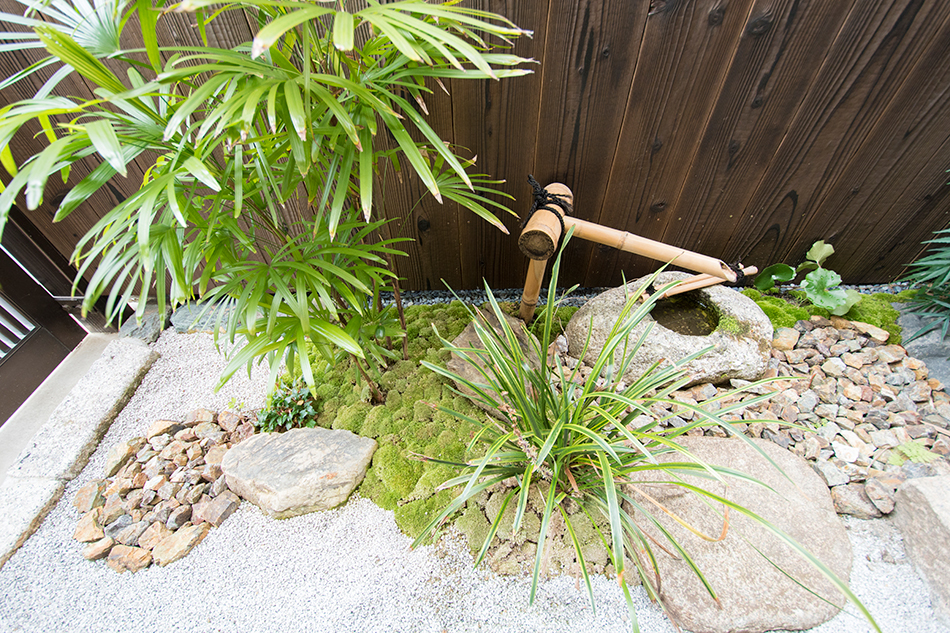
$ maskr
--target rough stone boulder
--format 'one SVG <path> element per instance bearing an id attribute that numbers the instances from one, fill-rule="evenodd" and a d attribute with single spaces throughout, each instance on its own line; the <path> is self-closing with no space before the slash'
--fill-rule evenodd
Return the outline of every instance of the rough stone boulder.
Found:
<path id="1" fill-rule="evenodd" d="M 524 323 L 519 319 L 508 315 L 504 315 L 509 325 L 515 334 L 523 354 L 533 368 L 540 368 L 540 360 L 535 350 L 538 345 L 536 338 L 524 329 Z M 453 353 L 447 364 L 449 370 L 476 384 L 485 384 L 485 379 L 473 364 Z M 470 323 L 459 336 L 453 340 L 453 345 L 460 348 L 466 348 L 485 349 L 475 330 L 474 324 Z M 491 326 L 501 336 L 505 336 L 498 320 L 491 310 L 485 310 L 480 312 L 484 318 L 483 322 Z M 475 395 L 474 391 L 463 384 L 456 382 L 458 389 L 468 395 Z M 475 361 L 479 366 L 484 367 L 484 363 L 474 354 L 470 354 L 469 358 Z M 475 404 L 493 414 L 498 412 L 483 406 L 478 400 L 472 400 Z"/>
<path id="2" fill-rule="evenodd" d="M 927 582 L 931 591 L 931 601 L 938 615 L 946 624 L 950 626 L 950 571 L 947 564 L 950 558 L 950 476 L 926 477 L 908 480 L 901 488 L 896 497 L 895 519 L 901 531 L 907 552 L 919 572 Z"/>
<path id="3" fill-rule="evenodd" d="M 335 507 L 344 502 L 355 487 L 362 481 L 377 445 L 375 440 L 358 436 L 348 431 L 314 428 L 310 429 L 294 429 L 285 433 L 264 433 L 255 435 L 229 450 L 221 464 L 229 489 L 246 500 L 256 505 L 274 518 L 285 518 Z"/>
<path id="4" fill-rule="evenodd" d="M 773 328 L 768 318 L 751 299 L 734 290 L 719 286 L 694 291 L 698 301 L 712 308 L 718 315 L 718 327 L 708 335 L 698 336 L 678 333 L 656 322 L 650 315 L 631 331 L 628 340 L 633 347 L 652 321 L 653 329 L 635 356 L 625 376 L 628 382 L 635 380 L 656 362 L 677 361 L 711 345 L 713 349 L 684 367 L 691 377 L 690 385 L 705 382 L 717 384 L 733 379 L 756 380 L 765 372 L 770 357 Z M 600 353 L 625 304 L 628 295 L 637 291 L 646 280 L 640 279 L 607 291 L 589 301 L 572 317 L 565 331 L 571 356 L 579 358 L 590 335 L 587 352 L 582 360 L 592 366 Z M 653 288 L 660 288 L 670 282 L 688 277 L 685 273 L 667 272 L 658 276 Z M 614 361 L 620 363 L 621 345 Z"/>
<path id="5" fill-rule="evenodd" d="M 688 531 L 628 485 L 627 493 L 653 509 L 653 514 L 690 554 L 717 594 L 722 606 L 716 604 L 688 565 L 654 547 L 661 574 L 661 596 L 678 625 L 694 633 L 757 632 L 775 630 L 796 630 L 812 628 L 836 615 L 846 599 L 815 568 L 767 530 L 735 510 L 730 511 L 727 537 L 717 542 L 705 541 Z M 727 478 L 728 488 L 713 480 L 683 474 L 684 479 L 751 510 L 791 536 L 847 584 L 852 566 L 851 546 L 844 526 L 836 515 L 827 487 L 805 460 L 769 441 L 753 440 L 787 475 L 788 479 L 748 444 L 736 438 L 682 437 L 680 442 L 699 460 L 745 473 L 775 490 L 734 478 Z M 707 536 L 718 537 L 723 528 L 722 505 L 714 504 L 715 512 L 700 499 L 674 485 L 640 484 L 635 486 Z M 752 548 L 750 542 L 798 581 L 834 603 L 828 604 L 798 586 Z M 645 471 L 637 479 L 641 481 L 672 481 L 671 477 Z M 665 545 L 669 543 L 652 527 L 652 535 Z M 661 461 L 686 461 L 678 453 Z M 636 522 L 645 529 L 649 522 L 641 517 Z"/>

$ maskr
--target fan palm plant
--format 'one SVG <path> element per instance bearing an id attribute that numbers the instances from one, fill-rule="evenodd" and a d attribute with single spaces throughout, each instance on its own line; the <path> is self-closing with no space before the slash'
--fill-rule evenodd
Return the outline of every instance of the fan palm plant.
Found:
<path id="1" fill-rule="evenodd" d="M 310 343 L 328 359 L 341 351 L 365 359 L 383 359 L 377 334 L 399 334 L 392 318 L 370 298 L 396 280 L 388 259 L 400 253 L 396 239 L 383 239 L 385 222 L 374 208 L 382 166 L 408 164 L 434 198 L 456 202 L 504 230 L 494 212 L 509 209 L 486 195 L 498 181 L 468 173 L 472 165 L 441 140 L 424 118 L 426 94 L 444 79 L 501 78 L 526 74 L 525 58 L 493 52 L 495 46 L 526 33 L 500 16 L 447 3 L 366 1 L 362 9 L 350 12 L 344 0 L 314 3 L 291 0 L 240 0 L 223 5 L 201 0 L 154 6 L 152 0 L 57 0 L 21 1 L 27 9 L 22 16 L 6 14 L 0 18 L 28 31 L 2 33 L 2 50 L 43 49 L 49 56 L 4 81 L 3 88 L 47 67 L 55 71 L 33 98 L 0 108 L 0 160 L 11 178 L 0 196 L 0 233 L 11 207 L 21 195 L 27 210 L 41 205 L 47 179 L 90 157 L 100 163 L 59 202 L 55 220 L 64 218 L 112 179 L 126 176 L 133 160 L 146 167 L 139 189 L 108 212 L 77 244 L 73 257 L 80 275 L 91 274 L 84 310 L 106 295 L 108 318 L 115 318 L 134 294 L 155 293 L 159 308 L 195 299 L 231 306 L 225 330 L 231 343 L 241 336 L 248 342 L 230 361 L 221 382 L 246 363 L 267 358 L 274 379 L 281 364 L 299 357 L 303 378 L 314 388 L 305 344 Z M 260 27 L 253 40 L 231 50 L 209 46 L 205 31 L 210 22 L 227 11 L 241 11 Z M 165 11 L 192 11 L 204 46 L 165 48 L 158 44 L 155 27 Z M 9 144 L 21 126 L 38 121 L 48 144 L 17 166 Z M 53 94 L 71 73 L 93 87 L 94 98 Z M 122 48 L 120 41 L 137 36 L 141 48 Z M 128 33 L 133 15 L 138 18 L 142 33 Z"/>

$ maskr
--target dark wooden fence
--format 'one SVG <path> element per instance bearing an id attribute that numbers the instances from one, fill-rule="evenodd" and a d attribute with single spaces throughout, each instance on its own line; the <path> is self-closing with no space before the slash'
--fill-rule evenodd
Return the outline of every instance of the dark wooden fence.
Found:
<path id="1" fill-rule="evenodd" d="M 950 1 L 930 0 L 475 0 L 471 4 L 506 15 L 535 36 L 518 42 L 514 52 L 538 60 L 534 75 L 505 81 L 453 82 L 448 96 L 434 91 L 428 103 L 434 127 L 447 139 L 476 153 L 480 170 L 508 180 L 505 189 L 517 198 L 513 208 L 522 215 L 530 205 L 529 172 L 543 184 L 558 181 L 573 188 L 577 216 L 717 257 L 762 267 L 778 261 L 796 264 L 816 239 L 832 242 L 837 252 L 827 264 L 851 282 L 893 281 L 921 251 L 921 243 L 950 222 L 950 187 L 945 185 L 950 164 Z M 384 209 L 402 234 L 416 239 L 397 266 L 411 288 L 474 287 L 485 277 L 494 288 L 522 285 L 527 262 L 515 246 L 519 220 L 508 217 L 509 237 L 466 211 L 426 198 L 414 207 L 422 191 L 417 182 L 388 179 Z M 591 286 L 610 285 L 654 269 L 656 262 L 577 240 L 569 246 L 564 281 Z M 49 208 L 33 214 L 33 220 L 65 255 L 97 216 L 96 208 L 128 192 L 114 188 L 58 226 L 51 225 Z M 186 18 L 168 15 L 160 35 L 178 43 L 197 41 Z M 225 24 L 211 35 L 224 44 L 249 38 L 248 24 Z M 0 72 L 24 60 L 0 55 Z M 134 189 L 137 177 L 130 172 L 127 189 Z"/>

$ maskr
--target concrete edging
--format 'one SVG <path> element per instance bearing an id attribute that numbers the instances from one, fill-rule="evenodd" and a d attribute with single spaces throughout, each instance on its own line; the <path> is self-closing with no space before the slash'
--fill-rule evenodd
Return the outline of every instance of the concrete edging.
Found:
<path id="1" fill-rule="evenodd" d="M 129 400 L 158 356 L 142 341 L 131 338 L 120 338 L 112 341 L 29 441 L 7 472 L 0 488 L 0 564 L 0 568 L 38 527 L 49 511 L 61 497 L 66 484 L 80 473 L 111 424 Z"/>

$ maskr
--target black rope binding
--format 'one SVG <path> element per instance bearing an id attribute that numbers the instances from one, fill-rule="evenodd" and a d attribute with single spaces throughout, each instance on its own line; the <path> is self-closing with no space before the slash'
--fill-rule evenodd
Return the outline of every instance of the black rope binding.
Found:
<path id="1" fill-rule="evenodd" d="M 745 276 L 741 262 L 738 261 L 732 264 L 727 264 L 728 267 L 736 274 L 736 278 L 735 282 L 724 282 L 731 286 L 742 286 Z"/>
<path id="2" fill-rule="evenodd" d="M 564 195 L 551 193 L 544 189 L 540 185 L 532 175 L 528 175 L 527 179 L 533 190 L 533 203 L 528 213 L 520 225 L 523 230 L 535 212 L 541 209 L 547 210 L 554 214 L 560 222 L 561 228 L 561 232 L 559 240 L 554 253 L 560 250 L 566 231 L 566 227 L 562 215 L 549 205 L 555 205 L 561 209 L 565 215 L 572 215 L 573 208 Z"/>

